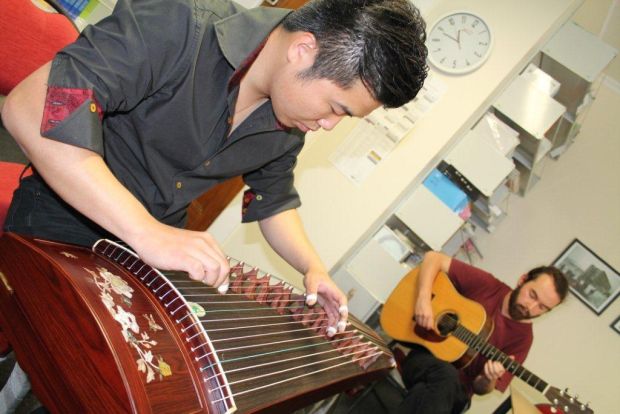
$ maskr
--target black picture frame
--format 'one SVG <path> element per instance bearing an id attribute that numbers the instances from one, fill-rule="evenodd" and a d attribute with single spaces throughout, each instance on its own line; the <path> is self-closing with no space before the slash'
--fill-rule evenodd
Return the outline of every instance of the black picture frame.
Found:
<path id="1" fill-rule="evenodd" d="M 616 333 L 620 334 L 620 316 L 618 316 L 610 325 L 610 326 Z"/>
<path id="2" fill-rule="evenodd" d="M 620 294 L 620 274 L 578 239 L 574 239 L 564 251 L 554 260 L 553 265 L 563 271 L 568 278 L 570 291 L 581 301 L 585 304 L 595 313 L 599 316 Z"/>

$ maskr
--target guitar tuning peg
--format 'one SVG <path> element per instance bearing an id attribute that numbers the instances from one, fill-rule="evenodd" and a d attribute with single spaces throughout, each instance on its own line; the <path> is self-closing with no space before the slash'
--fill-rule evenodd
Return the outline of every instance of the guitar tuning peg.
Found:
<path id="1" fill-rule="evenodd" d="M 568 395 L 569 393 L 569 389 L 568 387 L 566 388 L 562 391 L 561 392 L 560 391 L 561 395 L 566 395 L 564 394 Z"/>

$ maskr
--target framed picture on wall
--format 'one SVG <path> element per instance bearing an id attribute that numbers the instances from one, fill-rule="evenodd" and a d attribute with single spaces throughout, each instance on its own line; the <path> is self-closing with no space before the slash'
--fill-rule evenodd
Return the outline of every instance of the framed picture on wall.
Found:
<path id="1" fill-rule="evenodd" d="M 616 333 L 620 334 L 620 316 L 618 316 L 612 323 L 611 325 L 610 325 L 613 330 L 617 332 Z"/>
<path id="2" fill-rule="evenodd" d="M 569 281 L 570 291 L 593 311 L 599 315 L 611 304 L 620 293 L 620 274 L 580 241 L 575 238 L 552 264 L 557 267 L 565 273 Z"/>

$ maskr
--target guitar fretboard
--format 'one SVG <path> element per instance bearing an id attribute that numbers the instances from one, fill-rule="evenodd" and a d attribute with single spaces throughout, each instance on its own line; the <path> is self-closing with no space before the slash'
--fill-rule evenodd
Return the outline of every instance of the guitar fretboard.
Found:
<path id="1" fill-rule="evenodd" d="M 539 391 L 543 393 L 549 384 L 537 376 L 481 337 L 472 332 L 459 323 L 455 329 L 450 333 L 475 351 L 480 353 L 488 359 L 501 362 L 505 369 Z"/>

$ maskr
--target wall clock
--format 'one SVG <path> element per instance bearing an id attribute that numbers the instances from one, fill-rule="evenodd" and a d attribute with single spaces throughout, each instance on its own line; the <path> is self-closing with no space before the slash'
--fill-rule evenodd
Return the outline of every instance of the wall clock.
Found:
<path id="1" fill-rule="evenodd" d="M 430 63 L 439 70 L 451 74 L 462 74 L 470 72 L 480 67 L 490 55 L 493 38 L 489 27 L 483 18 L 473 13 L 464 11 L 455 11 L 443 16 L 434 23 L 427 37 L 428 57 Z"/>

